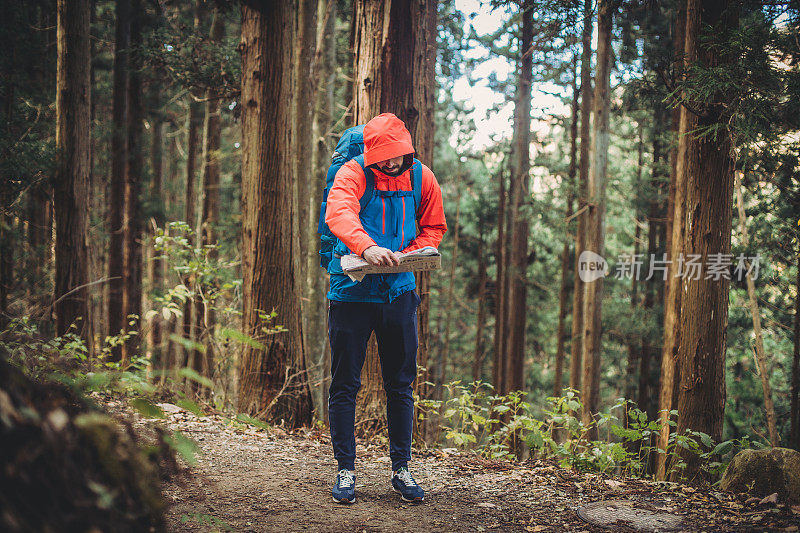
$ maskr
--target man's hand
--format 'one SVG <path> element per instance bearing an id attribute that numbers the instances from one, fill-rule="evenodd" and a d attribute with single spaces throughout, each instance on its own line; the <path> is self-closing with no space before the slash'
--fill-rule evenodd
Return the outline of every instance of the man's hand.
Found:
<path id="1" fill-rule="evenodd" d="M 389 249 L 374 245 L 367 248 L 362 254 L 362 256 L 369 264 L 377 266 L 386 265 L 384 266 L 399 265 L 399 258 L 397 254 Z"/>

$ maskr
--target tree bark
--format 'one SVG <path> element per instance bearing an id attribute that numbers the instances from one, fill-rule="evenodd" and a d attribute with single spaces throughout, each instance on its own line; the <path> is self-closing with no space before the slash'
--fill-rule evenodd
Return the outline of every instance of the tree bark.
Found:
<path id="1" fill-rule="evenodd" d="M 684 275 L 679 289 L 682 293 L 680 324 L 681 336 L 678 351 L 681 378 L 678 401 L 678 434 L 685 434 L 687 429 L 708 434 L 715 441 L 721 441 L 725 396 L 725 381 L 724 377 L 729 287 L 729 279 L 696 279 Z M 714 139 L 709 136 L 699 139 L 690 133 L 699 128 L 717 125 L 728 120 L 724 117 L 726 96 L 718 93 L 712 105 L 706 105 L 699 117 L 684 107 L 681 117 L 681 136 L 689 138 L 685 149 L 679 153 L 678 165 L 686 182 L 685 215 L 685 233 L 683 239 L 683 254 L 697 254 L 705 261 L 713 254 L 729 254 L 731 242 L 731 199 L 733 191 L 733 164 L 729 137 L 723 134 Z M 734 24 L 732 15 L 722 16 L 728 5 L 728 0 L 687 0 L 685 53 L 689 61 L 696 60 L 705 67 L 718 66 L 730 61 L 712 47 L 698 45 L 700 28 L 711 26 L 716 37 Z M 676 479 L 683 475 L 691 480 L 700 473 L 700 457 L 681 448 L 680 454 L 686 465 L 685 472 L 673 472 L 671 478 Z"/>
<path id="2" fill-rule="evenodd" d="M 54 183 L 56 234 L 55 310 L 57 315 L 56 334 L 63 335 L 74 322 L 79 333 L 91 349 L 92 344 L 91 319 L 88 302 L 88 290 L 84 287 L 88 282 L 88 216 L 90 153 L 90 44 L 89 40 L 90 12 L 90 0 L 59 0 L 57 4 L 57 70 L 56 111 L 56 144 L 57 162 Z"/>
<path id="3" fill-rule="evenodd" d="M 443 346 L 439 353 L 437 364 L 435 398 L 441 401 L 443 385 L 445 381 L 447 363 L 450 359 L 450 332 L 453 307 L 455 278 L 455 269 L 458 259 L 459 234 L 460 202 L 457 202 L 454 226 L 453 248 L 450 266 L 448 285 L 448 296 L 446 306 L 444 310 L 444 331 Z"/>
<path id="4" fill-rule="evenodd" d="M 184 222 L 197 233 L 198 220 L 196 207 L 197 203 L 196 181 L 198 152 L 200 145 L 200 129 L 203 124 L 203 112 L 202 105 L 197 101 L 201 95 L 196 93 L 195 89 L 189 89 L 188 101 L 187 148 L 186 155 L 186 180 L 184 214 Z M 184 302 L 182 337 L 190 341 L 197 341 L 198 333 L 195 328 L 195 318 L 199 304 L 197 295 Z M 190 367 L 195 369 L 197 365 L 196 361 L 202 356 L 198 350 L 188 350 L 176 344 L 177 353 L 181 355 L 177 359 L 179 367 Z M 202 20 L 205 14 L 203 0 L 197 0 L 195 5 L 194 24 L 194 32 L 200 32 Z M 196 290 L 196 280 L 188 275 L 183 278 L 184 285 L 191 291 Z M 195 235 L 191 232 L 187 237 L 191 245 L 196 244 Z M 188 388 L 194 388 L 194 382 L 187 382 Z"/>
<path id="5" fill-rule="evenodd" d="M 528 311 L 527 306 L 527 281 L 529 220 L 530 214 L 529 173 L 530 121 L 533 54 L 533 4 L 527 1 L 521 2 L 522 14 L 520 52 L 515 114 L 514 155 L 512 159 L 511 214 L 513 223 L 511 238 L 511 255 L 509 263 L 509 287 L 512 295 L 508 303 L 510 305 L 507 317 L 510 333 L 510 341 L 508 347 L 508 390 L 523 390 L 525 386 L 524 374 L 525 348 L 525 337 Z"/>
<path id="6" fill-rule="evenodd" d="M 243 216 L 242 252 L 243 290 L 243 330 L 264 345 L 264 350 L 246 344 L 240 360 L 238 411 L 275 421 L 282 420 L 291 428 L 311 423 L 312 405 L 303 348 L 297 274 L 293 269 L 293 258 L 298 250 L 297 236 L 292 234 L 292 196 L 293 164 L 291 160 L 291 107 L 285 104 L 292 99 L 293 41 L 293 5 L 281 2 L 247 2 L 242 5 L 242 38 L 240 47 L 242 55 L 242 194 Z M 286 331 L 265 336 L 263 327 L 285 326 Z M 275 309 L 275 321 L 266 323 L 261 316 Z M 275 124 L 284 124 L 286 128 L 276 128 Z"/>
<path id="7" fill-rule="evenodd" d="M 592 54 L 591 41 L 593 31 L 592 14 L 593 0 L 584 0 L 584 16 L 582 34 L 580 128 L 580 154 L 577 214 L 576 218 L 574 278 L 570 354 L 570 389 L 581 390 L 582 386 L 583 309 L 584 286 L 579 274 L 579 258 L 585 247 L 585 213 L 587 202 L 587 189 L 590 160 L 590 143 L 592 98 L 593 94 L 592 83 L 591 58 Z"/>
<path id="8" fill-rule="evenodd" d="M 794 345 L 792 367 L 791 390 L 791 406 L 790 410 L 791 422 L 790 426 L 791 444 L 795 450 L 800 451 L 800 296 L 795 301 L 794 324 Z M 797 268 L 796 279 L 796 294 L 800 294 L 800 238 L 798 238 Z"/>
<path id="9" fill-rule="evenodd" d="M 504 289 L 506 285 L 506 248 L 505 237 L 506 203 L 505 172 L 501 168 L 498 173 L 498 215 L 497 231 L 498 235 L 495 248 L 496 263 L 495 304 L 494 351 L 494 359 L 492 383 L 497 394 L 503 394 L 506 387 L 504 382 L 505 374 L 503 370 L 505 363 L 505 344 L 506 340 L 503 329 L 505 323 L 506 293 Z"/>
<path id="10" fill-rule="evenodd" d="M 472 382 L 481 381 L 482 377 L 483 364 L 485 356 L 485 347 L 484 334 L 486 323 L 486 311 L 487 271 L 485 244 L 483 232 L 480 229 L 478 257 L 478 310 L 476 322 L 476 328 L 475 351 L 472 366 Z"/>
<path id="11" fill-rule="evenodd" d="M 355 0 L 353 17 L 354 83 L 354 124 L 362 124 L 382 112 L 392 112 L 403 121 L 411 134 L 418 152 L 423 162 L 429 163 L 432 156 L 432 120 L 418 130 L 419 116 L 432 117 L 434 103 L 433 90 L 424 87 L 431 87 L 434 81 L 432 74 L 435 46 L 429 39 L 435 39 L 435 32 L 426 38 L 418 34 L 436 27 L 436 1 L 386 3 L 374 0 Z M 368 433 L 384 426 L 385 414 L 385 397 L 383 393 L 376 343 L 373 336 L 368 344 L 367 355 L 361 378 L 362 386 L 357 402 L 357 416 L 361 423 L 359 431 Z M 418 311 L 418 319 L 421 326 L 427 325 L 428 288 L 423 280 L 418 288 L 422 302 Z M 422 327 L 419 332 L 422 356 L 418 356 L 418 365 L 427 366 L 427 327 Z M 417 382 L 423 382 L 428 378 L 422 375 Z"/>
<path id="12" fill-rule="evenodd" d="M 139 50 L 142 42 L 141 31 L 142 16 L 140 0 L 132 0 L 131 9 L 130 41 L 132 50 L 128 55 L 131 68 L 128 77 L 128 139 L 127 162 L 125 176 L 125 210 L 123 218 L 123 231 L 124 243 L 123 266 L 124 270 L 123 307 L 126 324 L 135 321 L 131 328 L 141 332 L 141 308 L 142 286 L 141 213 L 139 199 L 140 184 L 142 180 L 143 161 L 142 142 L 144 126 L 144 111 L 142 99 L 142 85 L 141 74 L 142 62 Z M 127 362 L 137 353 L 140 343 L 138 334 L 129 337 L 123 346 L 122 361 Z"/>
<path id="13" fill-rule="evenodd" d="M 149 190 L 149 201 L 153 210 L 153 215 L 151 221 L 152 227 L 145 233 L 149 236 L 148 247 L 150 251 L 150 260 L 147 265 L 151 296 L 159 295 L 163 292 L 165 262 L 160 257 L 160 253 L 153 249 L 154 227 L 164 228 L 166 219 L 165 210 L 163 179 L 163 171 L 164 167 L 163 154 L 164 141 L 163 137 L 164 121 L 163 105 L 159 83 L 156 81 L 150 85 L 149 97 L 152 126 L 150 162 L 152 177 Z M 167 365 L 166 356 L 164 352 L 163 339 L 164 320 L 160 312 L 150 321 L 147 342 L 151 355 L 151 367 L 155 373 L 156 381 L 162 381 Z"/>
<path id="14" fill-rule="evenodd" d="M 634 200 L 635 208 L 634 222 L 635 226 L 633 260 L 637 260 L 640 250 L 641 228 L 639 207 L 641 198 L 644 144 L 643 127 L 640 123 L 638 133 L 639 137 L 637 165 L 636 191 Z M 628 343 L 628 351 L 624 398 L 632 401 L 636 391 L 636 375 L 639 362 L 641 346 L 631 339 Z M 631 278 L 631 312 L 635 315 L 639 305 L 638 292 L 638 276 L 635 269 Z M 630 423 L 630 418 L 626 416 L 626 424 Z"/>
<path id="15" fill-rule="evenodd" d="M 769 378 L 770 374 L 765 351 L 761 326 L 760 314 L 754 281 L 748 268 L 745 273 L 748 296 L 754 331 L 756 360 L 763 391 L 765 412 L 770 443 L 773 447 L 779 446 L 779 437 L 776 425 L 776 417 Z M 740 233 L 743 247 L 747 249 L 749 242 L 746 221 L 746 215 L 743 196 L 742 171 L 735 171 L 734 184 L 737 201 Z"/>
<path id="16" fill-rule="evenodd" d="M 574 61 L 572 90 L 573 88 L 573 98 L 571 111 L 572 119 L 570 130 L 570 160 L 567 179 L 569 190 L 565 215 L 567 236 L 562 250 L 561 267 L 561 284 L 559 294 L 559 319 L 557 333 L 557 346 L 555 362 L 555 373 L 553 387 L 553 397 L 559 397 L 562 393 L 566 330 L 567 302 L 569 295 L 568 279 L 570 274 L 569 263 L 570 250 L 569 233 L 569 222 L 572 218 L 576 184 L 579 99 L 580 95 L 577 77 L 577 54 Z"/>
<path id="17" fill-rule="evenodd" d="M 660 195 L 662 149 L 660 138 L 660 133 L 664 128 L 664 111 L 660 103 L 656 103 L 653 118 L 653 159 L 650 182 L 648 189 L 648 208 L 647 212 L 648 234 L 647 265 L 651 265 L 651 261 L 656 258 L 659 245 L 659 233 L 661 216 L 660 207 L 662 203 Z M 639 380 L 637 404 L 640 409 L 649 415 L 654 413 L 651 407 L 651 378 L 650 373 L 651 361 L 655 354 L 653 343 L 649 337 L 645 336 L 641 343 L 641 355 L 639 369 Z M 661 284 L 664 280 L 646 279 L 643 285 L 643 308 L 646 315 L 652 314 L 655 303 L 655 289 L 654 284 Z"/>
<path id="18" fill-rule="evenodd" d="M 303 319 L 303 330 L 307 337 L 309 329 L 308 313 L 305 311 L 309 297 L 310 249 L 311 236 L 307 230 L 309 223 L 309 213 L 313 208 L 310 203 L 310 179 L 312 158 L 308 157 L 308 150 L 314 143 L 312 136 L 315 106 L 309 104 L 313 102 L 316 83 L 315 74 L 312 70 L 315 56 L 317 32 L 316 22 L 317 14 L 317 0 L 297 0 L 297 28 L 294 81 L 295 85 L 294 91 L 295 99 L 293 116 L 295 136 L 293 140 L 295 153 L 293 159 L 295 163 L 297 212 L 297 226 L 299 249 L 299 255 L 297 259 L 299 289 L 301 296 L 301 315 Z"/>
<path id="19" fill-rule="evenodd" d="M 127 135 L 128 119 L 128 76 L 130 37 L 130 0 L 116 0 L 116 19 L 112 98 L 111 171 L 111 178 L 109 208 L 109 263 L 108 326 L 108 335 L 119 335 L 126 327 L 123 298 L 125 283 L 124 256 L 125 252 L 124 227 L 125 195 L 128 139 Z M 111 358 L 117 361 L 121 360 L 123 350 L 117 346 L 112 352 Z"/>
<path id="20" fill-rule="evenodd" d="M 317 214 L 322 200 L 322 195 L 331 152 L 330 141 L 326 135 L 334 124 L 333 111 L 335 106 L 336 70 L 336 2 L 332 0 L 322 0 L 318 5 L 318 24 L 316 70 L 316 76 L 323 81 L 317 88 L 315 95 L 313 169 L 312 185 L 310 190 L 312 213 Z M 319 383 L 315 391 L 315 402 L 317 418 L 322 421 L 328 421 L 327 403 L 330 375 L 329 346 L 327 336 L 327 273 L 319 267 L 318 246 L 314 246 L 309 250 L 308 261 L 308 271 L 310 282 L 309 330 L 306 337 L 309 355 L 314 358 L 315 381 Z M 318 219 L 310 216 L 308 230 L 310 242 L 316 242 L 319 238 L 317 231 Z"/>
<path id="21" fill-rule="evenodd" d="M 588 183 L 587 210 L 585 214 L 585 250 L 590 251 L 602 256 L 604 251 L 606 176 L 608 158 L 610 93 L 611 47 L 613 16 L 616 6 L 614 0 L 598 0 L 598 13 L 597 66 L 593 99 L 594 121 L 592 139 L 592 156 Z M 588 425 L 599 407 L 601 329 L 603 277 L 584 285 L 583 320 L 584 337 L 582 349 L 583 369 L 583 404 L 582 421 Z M 597 428 L 593 425 L 588 434 L 590 439 L 597 439 Z"/>
<path id="22" fill-rule="evenodd" d="M 672 112 L 673 147 L 670 153 L 671 170 L 667 211 L 667 242 L 666 249 L 669 261 L 664 293 L 664 331 L 659 388 L 659 414 L 661 425 L 657 443 L 658 449 L 667 450 L 671 428 L 667 421 L 674 419 L 672 413 L 677 404 L 678 390 L 680 382 L 680 371 L 677 361 L 677 349 L 680 342 L 680 314 L 682 297 L 678 278 L 675 271 L 677 258 L 681 256 L 683 237 L 685 230 L 684 222 L 686 186 L 682 173 L 681 155 L 686 149 L 686 139 L 680 135 L 683 107 L 678 105 Z M 682 77 L 686 62 L 684 55 L 686 20 L 686 2 L 680 1 L 678 5 L 673 34 L 673 61 L 676 72 L 676 80 Z M 667 453 L 658 453 L 656 460 L 656 479 L 665 480 L 669 466 Z"/>
<path id="23" fill-rule="evenodd" d="M 414 134 L 417 157 L 433 169 L 436 92 L 435 70 L 437 49 L 438 0 L 425 0 L 411 4 L 412 13 L 420 29 L 414 32 L 414 51 L 413 68 L 415 75 L 413 81 L 413 94 L 419 116 Z M 427 368 L 429 364 L 429 348 L 430 272 L 416 273 L 417 292 L 421 300 L 417 310 L 419 346 L 417 356 L 419 371 L 414 386 L 417 397 L 428 398 L 430 394 L 426 383 L 429 379 Z M 424 439 L 428 438 L 424 424 L 416 424 L 415 432 Z"/>
<path id="24" fill-rule="evenodd" d="M 200 236 L 202 246 L 215 246 L 217 242 L 216 227 L 219 221 L 219 203 L 220 169 L 219 156 L 221 145 L 220 91 L 214 88 L 206 89 L 204 108 L 202 170 L 203 185 L 202 190 L 202 206 Z M 197 342 L 203 345 L 205 349 L 203 352 L 196 352 L 193 361 L 193 369 L 204 377 L 213 378 L 214 372 L 214 355 L 213 330 L 216 321 L 213 303 L 204 294 L 195 299 L 194 318 L 195 325 L 194 329 Z M 224 18 L 220 12 L 216 11 L 213 16 L 210 32 L 210 42 L 219 44 L 224 36 Z M 213 247 L 209 253 L 209 259 L 214 260 L 218 255 Z M 210 391 L 195 387 L 195 393 L 207 395 Z"/>

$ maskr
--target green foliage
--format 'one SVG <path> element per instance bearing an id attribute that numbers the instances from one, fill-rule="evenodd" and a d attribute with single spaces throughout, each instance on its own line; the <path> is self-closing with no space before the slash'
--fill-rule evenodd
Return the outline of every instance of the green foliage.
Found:
<path id="1" fill-rule="evenodd" d="M 156 405 L 154 400 L 157 390 L 147 379 L 146 373 L 147 361 L 141 357 L 135 358 L 124 367 L 117 362 L 104 362 L 102 357 L 95 359 L 87 357 L 88 349 L 81 338 L 72 333 L 48 340 L 42 339 L 34 323 L 28 317 L 12 321 L 7 329 L 0 333 L 0 353 L 6 353 L 10 362 L 21 369 L 33 379 L 40 380 L 47 378 L 60 382 L 72 389 L 80 397 L 91 398 L 92 393 L 110 394 L 126 398 L 130 406 L 146 418 L 166 418 L 163 410 Z M 190 464 L 195 464 L 196 446 L 192 440 L 176 431 L 164 435 L 164 441 Z M 107 353 L 110 345 L 106 343 L 103 353 Z M 117 338 L 111 338 L 112 345 L 117 342 Z M 200 411 L 195 403 L 195 411 Z M 191 373 L 191 369 L 182 369 Z"/>
<path id="2" fill-rule="evenodd" d="M 530 451 L 540 457 L 553 459 L 565 468 L 644 478 L 653 477 L 652 465 L 657 454 L 666 454 L 673 469 L 680 473 L 686 466 L 681 457 L 683 450 L 696 455 L 703 461 L 703 469 L 715 477 L 721 474 L 737 450 L 755 445 L 746 438 L 715 443 L 707 434 L 690 430 L 679 435 L 672 431 L 666 451 L 658 448 L 654 444 L 661 427 L 662 419 L 652 420 L 630 400 L 619 399 L 608 413 L 600 413 L 588 426 L 578 417 L 583 405 L 576 390 L 565 389 L 563 396 L 547 398 L 547 406 L 543 409 L 544 419 L 533 417 L 534 408 L 520 391 L 513 391 L 507 395 L 494 395 L 491 385 L 481 382 L 466 384 L 455 380 L 446 385 L 447 399 L 441 401 L 417 399 L 418 418 L 438 417 L 444 442 L 464 450 L 472 450 L 488 458 L 513 460 L 519 456 L 524 444 Z M 595 426 L 604 438 L 599 440 L 588 440 L 588 434 Z M 676 422 L 668 421 L 673 428 Z"/>

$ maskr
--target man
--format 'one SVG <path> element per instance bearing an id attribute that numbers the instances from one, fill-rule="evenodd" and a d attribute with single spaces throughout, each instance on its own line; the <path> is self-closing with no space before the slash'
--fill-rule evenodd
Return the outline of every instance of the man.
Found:
<path id="1" fill-rule="evenodd" d="M 413 191 L 414 163 L 411 136 L 402 121 L 392 114 L 386 113 L 373 118 L 364 127 L 364 168 L 354 159 L 344 164 L 338 172 L 328 195 L 325 221 L 339 241 L 334 247 L 334 260 L 329 264 L 330 281 L 329 336 L 331 345 L 332 375 L 329 396 L 329 418 L 334 455 L 338 463 L 338 473 L 332 493 L 335 501 L 342 503 L 355 503 L 355 444 L 354 429 L 356 396 L 360 386 L 360 376 L 370 335 L 374 330 L 377 340 L 383 383 L 387 398 L 387 416 L 392 468 L 391 486 L 407 501 L 422 502 L 425 494 L 408 471 L 412 438 L 413 416 L 412 384 L 416 376 L 416 354 L 418 345 L 416 309 L 420 301 L 415 291 L 415 278 L 412 272 L 367 275 L 361 282 L 354 282 L 342 273 L 338 257 L 351 253 L 359 254 L 372 265 L 398 264 L 397 252 L 407 252 L 426 246 L 438 247 L 446 228 L 440 187 L 432 171 L 422 164 L 416 168 L 421 174 L 420 206 L 416 206 Z M 368 185 L 374 183 L 374 192 L 362 210 L 360 203 Z M 375 180 L 368 180 L 366 173 L 371 173 Z"/>

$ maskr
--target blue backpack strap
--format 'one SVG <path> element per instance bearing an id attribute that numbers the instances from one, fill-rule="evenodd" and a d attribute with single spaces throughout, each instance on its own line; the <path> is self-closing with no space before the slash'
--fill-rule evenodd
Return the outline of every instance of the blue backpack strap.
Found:
<path id="1" fill-rule="evenodd" d="M 375 187 L 374 176 L 373 171 L 364 165 L 364 155 L 362 154 L 353 158 L 361 167 L 365 176 L 365 190 L 359 201 L 360 205 L 360 211 L 364 209 L 371 199 L 373 195 Z"/>
<path id="2" fill-rule="evenodd" d="M 422 165 L 420 161 L 415 158 L 412 167 L 412 174 L 411 181 L 415 207 L 415 213 L 417 213 L 417 218 L 419 218 L 419 210 L 421 206 L 422 186 Z"/>

